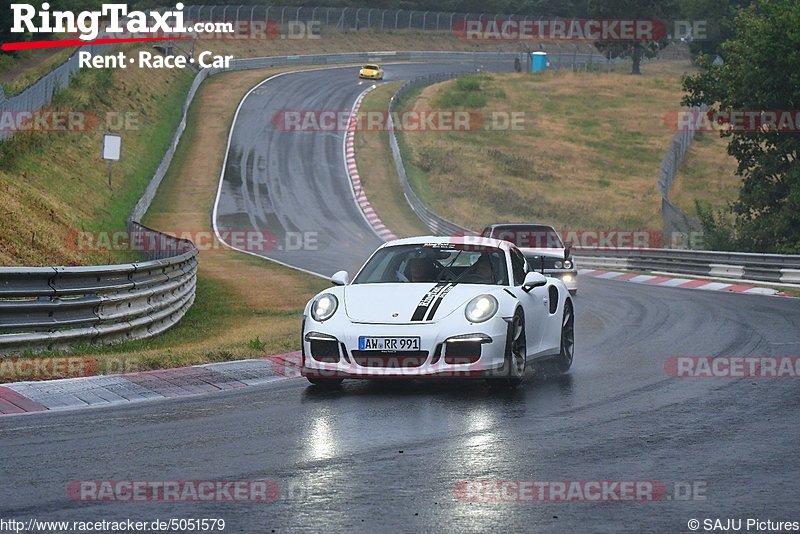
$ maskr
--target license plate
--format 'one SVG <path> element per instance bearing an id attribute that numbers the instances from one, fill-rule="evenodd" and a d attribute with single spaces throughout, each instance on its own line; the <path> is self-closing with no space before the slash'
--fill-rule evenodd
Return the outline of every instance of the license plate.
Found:
<path id="1" fill-rule="evenodd" d="M 363 336 L 359 336 L 359 350 L 401 351 L 405 351 L 420 350 L 420 337 L 383 337 L 377 336 L 373 337 Z"/>

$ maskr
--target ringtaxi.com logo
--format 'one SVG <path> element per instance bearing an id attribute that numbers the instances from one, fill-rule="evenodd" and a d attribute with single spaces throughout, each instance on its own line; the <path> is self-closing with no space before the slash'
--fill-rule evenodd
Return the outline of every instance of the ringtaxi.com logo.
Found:
<path id="1" fill-rule="evenodd" d="M 167 34 L 171 35 L 184 34 L 188 36 L 203 31 L 209 31 L 208 23 L 197 23 L 201 26 L 187 25 L 183 12 L 184 4 L 178 2 L 173 10 L 161 12 L 155 11 L 129 11 L 128 5 L 115 3 L 103 4 L 100 10 L 88 10 L 75 13 L 71 11 L 50 10 L 50 3 L 44 2 L 38 12 L 34 4 L 16 3 L 10 5 L 13 21 L 10 29 L 11 33 L 54 33 L 77 34 L 80 41 L 91 41 L 96 39 L 103 33 L 110 37 L 117 37 L 133 34 L 145 34 L 150 37 Z M 230 33 L 233 29 L 230 23 L 214 23 L 213 30 Z"/>

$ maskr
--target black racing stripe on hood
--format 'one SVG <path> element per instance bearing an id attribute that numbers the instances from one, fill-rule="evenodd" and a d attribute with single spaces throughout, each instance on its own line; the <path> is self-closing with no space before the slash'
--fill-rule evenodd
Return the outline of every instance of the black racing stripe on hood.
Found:
<path id="1" fill-rule="evenodd" d="M 426 318 L 428 321 L 432 320 L 439 306 L 448 292 L 457 284 L 451 284 L 439 292 Z"/>
<path id="2" fill-rule="evenodd" d="M 430 308 L 436 297 L 449 283 L 447 282 L 439 282 L 424 295 L 419 303 L 412 316 L 411 321 L 421 321 L 424 319 L 426 311 Z"/>

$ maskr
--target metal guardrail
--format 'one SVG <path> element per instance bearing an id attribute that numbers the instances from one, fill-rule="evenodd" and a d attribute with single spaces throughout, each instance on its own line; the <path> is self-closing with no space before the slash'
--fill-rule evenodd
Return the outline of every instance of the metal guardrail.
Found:
<path id="1" fill-rule="evenodd" d="M 575 249 L 577 263 L 582 268 L 614 269 L 636 271 L 654 271 L 701 276 L 799 284 L 800 280 L 800 255 L 759 254 L 675 249 L 639 249 L 633 250 Z"/>
<path id="2" fill-rule="evenodd" d="M 151 255 L 164 257 L 130 264 L 78 267 L 0 268 L 0 350 L 40 349 L 61 349 L 80 343 L 107 343 L 147 337 L 163 332 L 179 321 L 194 301 L 197 269 L 197 250 L 192 242 L 167 236 L 133 222 L 129 228 L 147 238 L 156 246 L 150 250 Z"/>

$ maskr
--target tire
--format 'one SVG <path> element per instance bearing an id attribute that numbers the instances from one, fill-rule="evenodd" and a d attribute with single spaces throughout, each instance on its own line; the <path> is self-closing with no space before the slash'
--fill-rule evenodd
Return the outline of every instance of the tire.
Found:
<path id="1" fill-rule="evenodd" d="M 338 387 L 343 382 L 343 378 L 327 378 L 311 377 L 307 377 L 307 380 L 312 384 L 321 388 L 331 388 Z"/>
<path id="2" fill-rule="evenodd" d="M 500 372 L 501 376 L 489 378 L 490 386 L 504 389 L 508 388 L 515 389 L 522 383 L 525 377 L 526 367 L 526 344 L 524 314 L 520 308 L 515 313 L 511 323 L 509 325 L 506 338 L 505 355 L 505 362 Z"/>
<path id="3" fill-rule="evenodd" d="M 567 300 L 564 309 L 564 314 L 562 319 L 561 338 L 561 347 L 559 355 L 554 360 L 554 368 L 560 373 L 566 373 L 570 368 L 573 362 L 574 354 L 574 313 L 571 301 Z"/>

